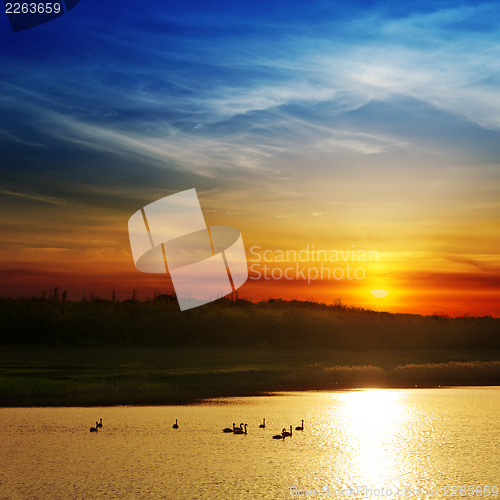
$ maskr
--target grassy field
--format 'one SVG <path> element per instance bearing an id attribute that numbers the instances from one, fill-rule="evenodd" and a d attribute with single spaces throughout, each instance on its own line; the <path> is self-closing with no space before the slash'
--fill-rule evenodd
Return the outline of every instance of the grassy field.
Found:
<path id="1" fill-rule="evenodd" d="M 216 348 L 69 348 L 38 346 L 3 346 L 1 350 L 0 371 L 0 406 L 76 406 L 187 403 L 209 397 L 259 394 L 287 390 L 338 389 L 358 387 L 402 387 L 450 385 L 500 385 L 499 351 L 379 351 L 295 350 Z"/>

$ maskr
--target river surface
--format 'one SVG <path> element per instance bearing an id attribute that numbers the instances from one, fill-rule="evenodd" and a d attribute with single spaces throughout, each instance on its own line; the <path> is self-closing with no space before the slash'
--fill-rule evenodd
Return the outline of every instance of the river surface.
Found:
<path id="1" fill-rule="evenodd" d="M 287 393 L 263 397 L 216 399 L 192 406 L 63 408 L 0 408 L 0 499 L 94 499 L 99 498 L 206 499 L 367 498 L 436 498 L 484 496 L 499 498 L 500 474 L 500 388 L 453 388 Z M 273 440 L 272 436 L 291 425 L 298 426 L 304 419 L 304 429 L 283 440 Z M 222 429 L 233 424 L 248 423 L 247 435 L 223 434 Z M 89 429 L 101 417 L 104 425 L 97 433 L 90 433 Z M 266 421 L 265 429 L 258 428 L 264 417 Z M 171 428 L 177 418 L 180 429 Z"/>

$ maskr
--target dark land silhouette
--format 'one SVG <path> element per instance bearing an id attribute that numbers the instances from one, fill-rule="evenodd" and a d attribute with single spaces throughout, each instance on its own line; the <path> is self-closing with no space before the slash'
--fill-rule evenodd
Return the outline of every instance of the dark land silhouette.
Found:
<path id="1" fill-rule="evenodd" d="M 242 299 L 225 299 L 181 313 L 174 296 L 161 295 L 143 303 L 134 298 L 126 301 L 104 300 L 94 297 L 79 302 L 69 301 L 55 289 L 45 299 L 0 299 L 0 405 L 84 405 L 184 403 L 215 396 L 252 395 L 286 390 L 341 389 L 364 387 L 430 387 L 450 385 L 500 385 L 500 319 L 491 317 L 452 317 L 437 315 L 427 316 L 378 312 L 343 306 L 339 301 L 334 305 L 276 299 L 255 303 Z"/>

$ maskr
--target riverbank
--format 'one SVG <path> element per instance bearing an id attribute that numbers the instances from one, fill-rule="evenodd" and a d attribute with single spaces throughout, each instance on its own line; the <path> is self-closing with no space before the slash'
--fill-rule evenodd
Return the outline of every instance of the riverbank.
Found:
<path id="1" fill-rule="evenodd" d="M 333 349 L 247 349 L 211 347 L 195 348 L 145 348 L 131 347 L 99 348 L 68 348 L 41 346 L 2 346 L 0 360 L 0 406 L 98 406 L 123 405 L 186 404 L 213 397 L 269 394 L 280 391 L 325 390 L 376 387 L 399 388 L 416 387 L 500 385 L 500 352 L 493 350 L 445 351 L 441 350 L 397 351 L 341 351 Z"/>

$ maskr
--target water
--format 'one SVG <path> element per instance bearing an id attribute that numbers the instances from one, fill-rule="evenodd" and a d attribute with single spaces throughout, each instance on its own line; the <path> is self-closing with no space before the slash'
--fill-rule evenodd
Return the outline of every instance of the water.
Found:
<path id="1" fill-rule="evenodd" d="M 131 498 L 194 499 L 288 499 L 301 488 L 312 497 L 312 488 L 329 488 L 330 498 L 335 498 L 335 489 L 342 487 L 370 487 L 375 498 L 375 490 L 405 488 L 422 488 L 424 493 L 399 490 L 402 498 L 432 498 L 425 494 L 429 487 L 440 487 L 437 497 L 446 498 L 447 486 L 500 486 L 500 388 L 445 388 L 431 389 L 291 393 L 270 397 L 219 399 L 195 406 L 76 408 L 0 408 L 1 436 L 0 461 L 0 499 Z M 299 425 L 303 418 L 305 431 L 294 431 L 292 437 L 280 442 L 271 438 L 284 427 Z M 248 422 L 248 435 L 223 434 L 221 429 L 234 423 Z M 88 431 L 98 418 L 103 418 L 103 429 L 97 434 Z M 267 424 L 265 429 L 257 428 L 264 416 Z M 367 497 L 369 493 L 361 491 L 353 497 Z M 177 417 L 180 429 L 171 429 Z"/>

